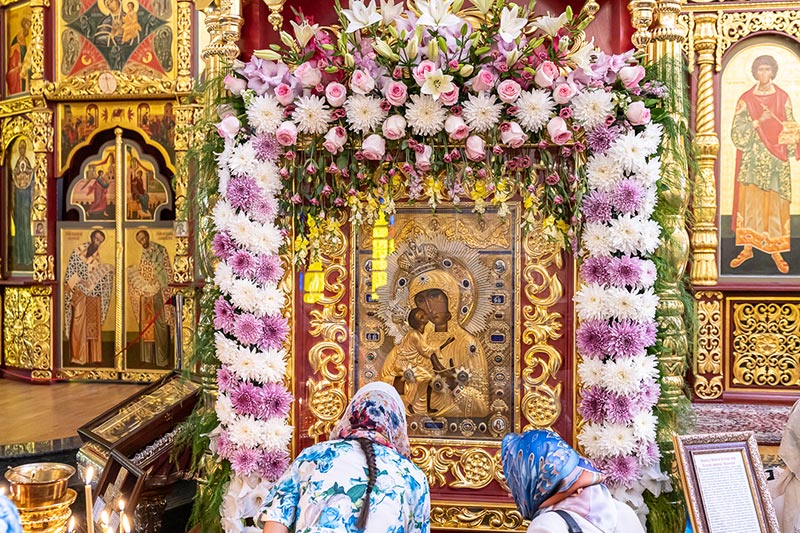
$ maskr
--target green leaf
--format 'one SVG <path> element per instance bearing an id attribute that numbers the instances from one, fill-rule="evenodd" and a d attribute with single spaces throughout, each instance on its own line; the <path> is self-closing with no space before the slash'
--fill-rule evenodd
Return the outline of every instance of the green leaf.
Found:
<path id="1" fill-rule="evenodd" d="M 364 495 L 366 491 L 366 485 L 359 484 L 352 487 L 346 493 L 352 502 L 357 502 L 363 499 Z"/>

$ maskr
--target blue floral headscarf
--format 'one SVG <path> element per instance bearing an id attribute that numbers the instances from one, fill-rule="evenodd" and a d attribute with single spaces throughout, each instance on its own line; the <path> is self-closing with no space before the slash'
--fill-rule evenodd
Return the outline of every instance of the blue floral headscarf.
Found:
<path id="1" fill-rule="evenodd" d="M 533 430 L 521 434 L 510 433 L 503 438 L 501 451 L 505 479 L 519 510 L 525 519 L 533 519 L 542 505 L 560 493 L 565 497 L 578 489 L 602 483 L 603 475 L 592 466 L 590 462 L 583 458 L 556 433 L 546 430 Z"/>
<path id="2" fill-rule="evenodd" d="M 17 508 L 9 498 L 4 495 L 0 495 L 0 533 L 22 533 L 22 528 L 19 514 Z"/>
<path id="3" fill-rule="evenodd" d="M 410 457 L 410 445 L 408 437 L 404 403 L 395 388 L 383 382 L 373 382 L 362 387 L 356 392 L 348 405 L 342 418 L 335 425 L 330 435 L 330 439 L 365 438 L 375 443 L 392 448 L 405 457 Z"/>

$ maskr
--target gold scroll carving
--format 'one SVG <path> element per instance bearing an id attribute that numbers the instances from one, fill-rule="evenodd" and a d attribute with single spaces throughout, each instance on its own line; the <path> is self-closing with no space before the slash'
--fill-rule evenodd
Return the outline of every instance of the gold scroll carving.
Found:
<path id="1" fill-rule="evenodd" d="M 40 370 L 49 372 L 52 367 L 52 356 L 50 339 L 52 318 L 51 297 L 52 291 L 51 287 L 38 287 L 6 287 L 3 305 L 3 332 L 5 351 L 4 355 L 6 364 L 16 368 Z M 38 379 L 43 379 L 42 374 Z"/>
<path id="2" fill-rule="evenodd" d="M 53 112 L 48 109 L 37 109 L 30 113 L 33 124 L 32 140 L 35 157 L 35 179 L 31 218 L 31 222 L 43 221 L 47 228 L 47 197 L 48 157 L 53 151 L 53 145 L 54 129 L 52 125 L 53 119 Z M 55 280 L 55 257 L 48 253 L 48 240 L 47 231 L 42 235 L 34 235 L 34 244 L 33 279 L 38 282 Z"/>
<path id="3" fill-rule="evenodd" d="M 721 292 L 701 291 L 696 294 L 697 337 L 695 342 L 694 381 L 694 392 L 700 398 L 708 400 L 719 398 L 723 392 L 722 340 L 723 328 L 721 307 L 723 296 Z"/>
<path id="4" fill-rule="evenodd" d="M 733 329 L 731 342 L 732 362 L 732 385 L 775 387 L 792 387 L 800 385 L 800 301 L 775 302 L 775 297 L 768 301 L 733 303 L 732 307 Z"/>
<path id="5" fill-rule="evenodd" d="M 431 508 L 431 527 L 437 529 L 460 529 L 467 528 L 477 531 L 524 531 L 524 520 L 516 507 L 510 506 L 505 507 L 493 506 L 470 507 L 456 504 L 450 505 L 439 505 L 433 504 Z"/>

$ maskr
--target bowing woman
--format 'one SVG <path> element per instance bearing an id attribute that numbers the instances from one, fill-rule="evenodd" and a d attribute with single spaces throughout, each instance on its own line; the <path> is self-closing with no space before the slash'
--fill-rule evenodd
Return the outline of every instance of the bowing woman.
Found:
<path id="1" fill-rule="evenodd" d="M 263 528 L 263 533 L 311 532 L 424 533 L 429 532 L 430 502 L 428 482 L 422 471 L 409 460 L 410 447 L 407 432 L 404 404 L 394 387 L 382 382 L 374 382 L 359 389 L 350 402 L 343 417 L 335 426 L 328 441 L 317 444 L 302 451 L 286 472 L 271 489 L 256 519 L 256 525 Z"/>
<path id="2" fill-rule="evenodd" d="M 505 479 L 520 512 L 525 519 L 532 520 L 526 533 L 644 533 L 644 529 L 634 511 L 626 505 L 614 499 L 603 482 L 604 476 L 554 432 L 545 430 L 531 430 L 520 435 L 512 433 L 503 438 L 501 451 Z"/>

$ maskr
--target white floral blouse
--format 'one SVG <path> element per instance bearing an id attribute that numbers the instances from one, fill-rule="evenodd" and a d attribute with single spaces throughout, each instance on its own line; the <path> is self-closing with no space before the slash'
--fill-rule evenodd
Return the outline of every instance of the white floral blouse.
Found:
<path id="1" fill-rule="evenodd" d="M 273 487 L 265 499 L 256 525 L 262 528 L 265 521 L 275 521 L 283 524 L 296 533 L 327 532 L 358 532 L 356 522 L 363 503 L 368 477 L 366 458 L 357 440 L 348 439 L 323 442 L 305 449 Z M 374 448 L 378 473 L 371 496 L 370 511 L 365 533 L 427 533 L 429 529 L 430 499 L 428 482 L 422 471 L 408 459 L 389 447 L 375 444 Z"/>

